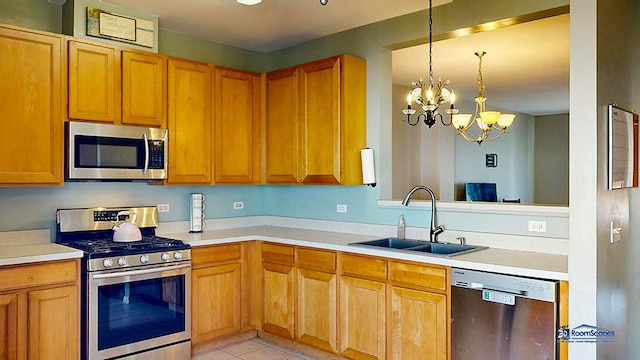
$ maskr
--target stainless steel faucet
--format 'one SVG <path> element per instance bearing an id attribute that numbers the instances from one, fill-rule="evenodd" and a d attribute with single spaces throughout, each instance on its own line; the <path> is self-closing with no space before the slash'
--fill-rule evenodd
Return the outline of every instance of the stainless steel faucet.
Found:
<path id="1" fill-rule="evenodd" d="M 428 187 L 422 185 L 418 185 L 409 191 L 403 200 L 401 205 L 407 206 L 409 205 L 411 198 L 416 191 L 420 190 L 424 190 L 428 192 L 430 196 L 431 200 L 431 219 L 429 235 L 430 239 L 430 242 L 437 242 L 437 236 L 444 231 L 444 226 L 435 226 L 436 218 L 436 201 L 434 192 Z"/>

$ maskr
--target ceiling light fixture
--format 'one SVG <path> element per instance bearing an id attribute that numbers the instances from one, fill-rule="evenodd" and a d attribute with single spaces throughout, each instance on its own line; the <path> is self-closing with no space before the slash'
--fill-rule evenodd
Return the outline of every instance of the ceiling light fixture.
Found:
<path id="1" fill-rule="evenodd" d="M 262 0 L 237 0 L 238 3 L 246 5 L 255 5 L 259 3 L 261 3 Z"/>
<path id="2" fill-rule="evenodd" d="M 461 136 L 466 140 L 470 142 L 476 142 L 480 145 L 483 141 L 491 141 L 497 138 L 502 134 L 507 132 L 507 128 L 512 124 L 515 118 L 515 114 L 503 114 L 497 111 L 486 111 L 486 98 L 484 94 L 485 87 L 482 75 L 482 59 L 486 52 L 476 52 L 475 55 L 479 58 L 478 73 L 478 94 L 475 98 L 475 110 L 473 116 L 470 114 L 451 114 L 451 122 Z M 467 132 L 475 123 L 482 132 L 481 134 L 474 138 L 470 137 Z M 492 135 L 492 130 L 498 130 L 495 136 Z"/>
<path id="3" fill-rule="evenodd" d="M 320 4 L 324 6 L 328 4 L 328 0 L 320 0 Z"/>
<path id="4" fill-rule="evenodd" d="M 407 97 L 407 108 L 402 111 L 407 117 L 407 122 L 412 126 L 416 125 L 422 120 L 430 129 L 435 123 L 438 117 L 444 126 L 451 125 L 451 122 L 445 123 L 442 115 L 437 112 L 439 106 L 447 102 L 451 104 L 449 108 L 444 111 L 450 115 L 457 114 L 458 110 L 454 108 L 455 96 L 454 91 L 447 88 L 449 85 L 449 80 L 443 81 L 440 77 L 434 87 L 432 56 L 432 0 L 429 0 L 429 77 L 427 85 L 422 78 L 417 82 L 412 83 L 414 88 Z M 411 107 L 412 102 L 419 104 L 423 111 L 417 117 L 416 121 L 412 123 L 411 116 L 417 111 Z"/>

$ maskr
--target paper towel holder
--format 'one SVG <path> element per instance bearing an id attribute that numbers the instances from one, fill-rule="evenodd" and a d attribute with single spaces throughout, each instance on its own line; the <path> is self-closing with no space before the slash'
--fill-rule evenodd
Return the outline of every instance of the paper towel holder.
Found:
<path id="1" fill-rule="evenodd" d="M 361 150 L 361 164 L 362 172 L 363 184 L 373 187 L 377 185 L 375 173 L 375 163 L 373 149 L 367 147 L 367 148 Z"/>

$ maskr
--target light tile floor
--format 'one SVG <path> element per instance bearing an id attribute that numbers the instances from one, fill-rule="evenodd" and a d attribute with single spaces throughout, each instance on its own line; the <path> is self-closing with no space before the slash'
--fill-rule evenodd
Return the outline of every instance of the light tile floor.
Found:
<path id="1" fill-rule="evenodd" d="M 248 340 L 226 345 L 205 353 L 200 354 L 192 358 L 192 360 L 227 360 L 231 359 L 236 360 L 240 359 L 245 360 L 315 360 L 315 358 L 297 351 L 268 341 L 260 338 L 256 338 Z"/>

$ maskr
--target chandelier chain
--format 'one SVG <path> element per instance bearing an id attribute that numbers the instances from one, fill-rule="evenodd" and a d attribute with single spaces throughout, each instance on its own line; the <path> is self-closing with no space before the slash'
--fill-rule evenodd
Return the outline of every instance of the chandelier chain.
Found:
<path id="1" fill-rule="evenodd" d="M 478 84 L 478 97 L 484 98 L 484 94 L 485 86 L 483 81 L 482 70 L 482 57 L 487 53 L 483 52 L 476 52 L 475 54 L 478 58 L 479 59 L 478 72 L 478 78 L 477 76 Z"/>
<path id="2" fill-rule="evenodd" d="M 433 80 L 432 59 L 432 0 L 429 0 L 429 85 L 431 89 L 433 86 Z"/>

